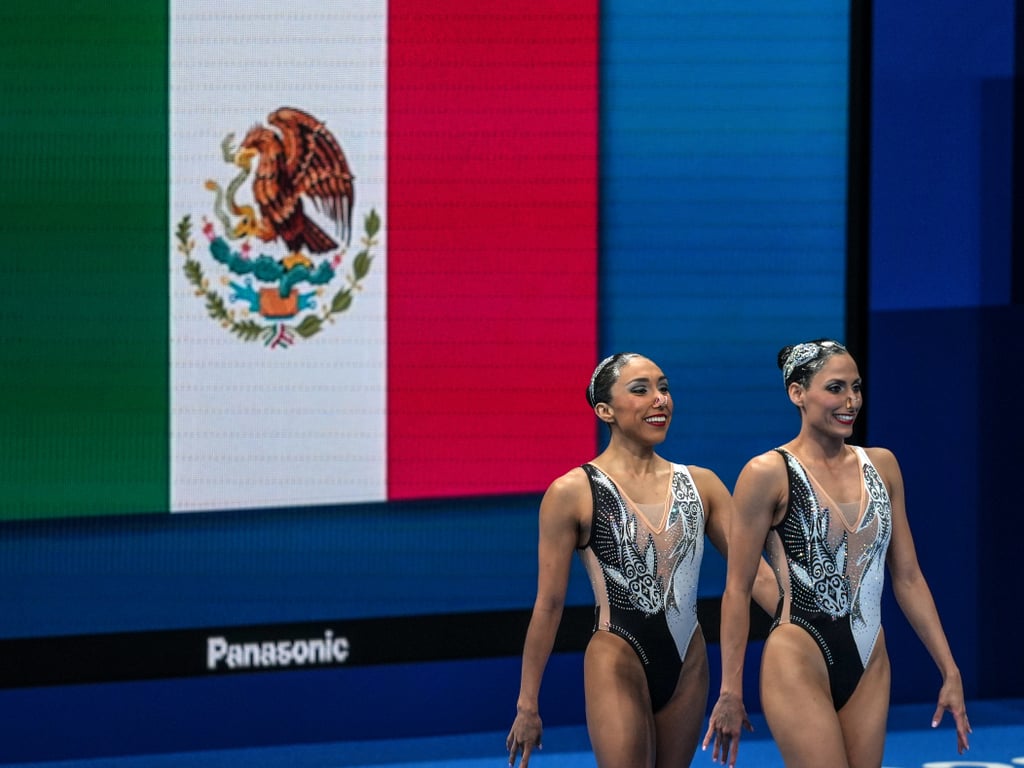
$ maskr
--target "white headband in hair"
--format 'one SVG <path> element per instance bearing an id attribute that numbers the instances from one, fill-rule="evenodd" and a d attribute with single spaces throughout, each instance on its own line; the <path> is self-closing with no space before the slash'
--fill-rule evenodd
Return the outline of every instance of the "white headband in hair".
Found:
<path id="1" fill-rule="evenodd" d="M 822 342 L 808 342 L 797 344 L 792 348 L 783 365 L 783 377 L 784 383 L 788 381 L 794 370 L 818 358 L 825 350 L 834 349 L 845 353 L 846 349 L 841 343 L 833 341 L 824 341 Z"/>
<path id="2" fill-rule="evenodd" d="M 613 354 L 602 360 L 596 368 L 593 374 L 587 390 L 588 398 L 591 407 L 596 406 L 595 397 L 595 383 L 598 376 L 603 370 L 617 355 Z"/>

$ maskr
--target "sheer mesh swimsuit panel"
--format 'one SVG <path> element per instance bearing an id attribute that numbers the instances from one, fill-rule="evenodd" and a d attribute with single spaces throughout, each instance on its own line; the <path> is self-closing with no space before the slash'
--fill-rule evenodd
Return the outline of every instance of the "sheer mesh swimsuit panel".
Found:
<path id="1" fill-rule="evenodd" d="M 861 501 L 852 504 L 835 502 L 793 454 L 781 448 L 776 449 L 787 465 L 789 500 L 787 511 L 780 523 L 770 529 L 765 551 L 779 582 L 781 597 L 771 629 L 787 622 L 802 627 L 814 638 L 827 664 L 833 702 L 837 711 L 846 703 L 858 685 L 879 634 L 881 623 L 881 600 L 885 571 L 885 556 L 891 534 L 891 503 L 884 484 L 863 448 L 851 447 L 858 457 L 862 481 Z"/>
<path id="2" fill-rule="evenodd" d="M 628 498 L 602 470 L 588 463 L 585 467 L 593 494 L 593 516 L 589 541 L 579 551 L 595 593 L 595 631 L 609 631 L 628 641 L 643 665 L 654 711 L 661 709 L 674 693 L 682 662 L 697 624 L 696 609 L 697 585 L 704 544 L 704 507 L 687 467 L 675 463 L 665 505 L 637 505 Z"/>

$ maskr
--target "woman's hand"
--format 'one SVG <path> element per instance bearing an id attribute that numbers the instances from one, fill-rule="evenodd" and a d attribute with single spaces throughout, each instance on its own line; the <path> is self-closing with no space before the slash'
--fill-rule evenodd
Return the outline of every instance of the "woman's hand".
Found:
<path id="1" fill-rule="evenodd" d="M 741 731 L 745 729 L 752 732 L 753 727 L 749 720 L 741 698 L 728 693 L 720 695 L 710 716 L 709 727 L 703 742 L 704 751 L 713 741 L 712 761 L 734 766 L 736 762 Z"/>
<path id="2" fill-rule="evenodd" d="M 954 719 L 957 733 L 957 740 L 958 754 L 962 754 L 969 749 L 968 735 L 972 732 L 967 715 L 961 681 L 958 675 L 954 677 L 947 678 L 939 692 L 937 707 L 932 720 L 932 728 L 937 727 L 942 719 L 944 712 L 948 710 Z"/>
<path id="3" fill-rule="evenodd" d="M 527 768 L 531 754 L 534 748 L 541 749 L 542 727 L 542 722 L 538 712 L 520 710 L 506 739 L 506 747 L 509 753 L 509 765 L 514 767 L 517 756 L 521 753 L 522 757 L 520 764 L 521 768 Z"/>

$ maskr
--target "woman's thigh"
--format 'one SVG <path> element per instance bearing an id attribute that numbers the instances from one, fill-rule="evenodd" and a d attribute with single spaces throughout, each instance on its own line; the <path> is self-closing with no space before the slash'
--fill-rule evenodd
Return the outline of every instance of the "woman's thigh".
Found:
<path id="1" fill-rule="evenodd" d="M 654 768 L 655 736 L 654 721 L 647 684 L 642 664 L 632 647 L 623 639 L 608 632 L 598 631 L 591 638 L 584 656 L 584 673 L 586 708 L 588 730 L 597 765 L 601 768 L 623 766 L 642 768 Z"/>
<path id="2" fill-rule="evenodd" d="M 848 768 L 847 757 L 843 731 L 831 697 L 827 668 L 823 655 L 812 637 L 797 625 L 785 624 L 773 630 L 765 644 L 762 656 L 760 692 L 762 708 L 770 730 L 788 768 Z"/>
<path id="3" fill-rule="evenodd" d="M 656 768 L 684 768 L 691 764 L 703 730 L 704 717 L 708 699 L 709 675 L 706 647 L 702 632 L 698 626 L 691 640 L 680 671 L 676 687 L 671 699 L 655 716 L 657 755 Z"/>
<path id="4" fill-rule="evenodd" d="M 882 763 L 890 693 L 891 671 L 883 634 L 880 634 L 863 675 L 856 689 L 838 715 L 851 768 L 878 768 Z"/>

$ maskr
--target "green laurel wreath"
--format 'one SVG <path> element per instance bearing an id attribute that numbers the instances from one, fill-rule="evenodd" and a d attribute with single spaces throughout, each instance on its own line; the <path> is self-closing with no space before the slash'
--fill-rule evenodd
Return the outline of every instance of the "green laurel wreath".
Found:
<path id="1" fill-rule="evenodd" d="M 188 282 L 196 288 L 197 295 L 205 298 L 207 314 L 243 341 L 270 340 L 275 334 L 280 325 L 267 325 L 251 319 L 238 320 L 227 306 L 222 296 L 210 287 L 200 262 L 192 257 L 196 244 L 192 236 L 192 225 L 191 216 L 187 214 L 180 221 L 176 229 L 177 251 L 185 256 L 184 273 Z M 325 323 L 334 321 L 334 316 L 344 312 L 352 305 L 355 292 L 361 290 L 364 278 L 368 275 L 374 259 L 371 248 L 379 243 L 375 238 L 380 229 L 381 219 L 374 209 L 364 217 L 364 235 L 361 241 L 364 247 L 355 256 L 352 263 L 352 270 L 346 277 L 347 285 L 334 295 L 322 315 L 307 314 L 297 326 L 285 326 L 286 330 L 293 331 L 303 338 L 310 338 L 321 331 Z"/>

